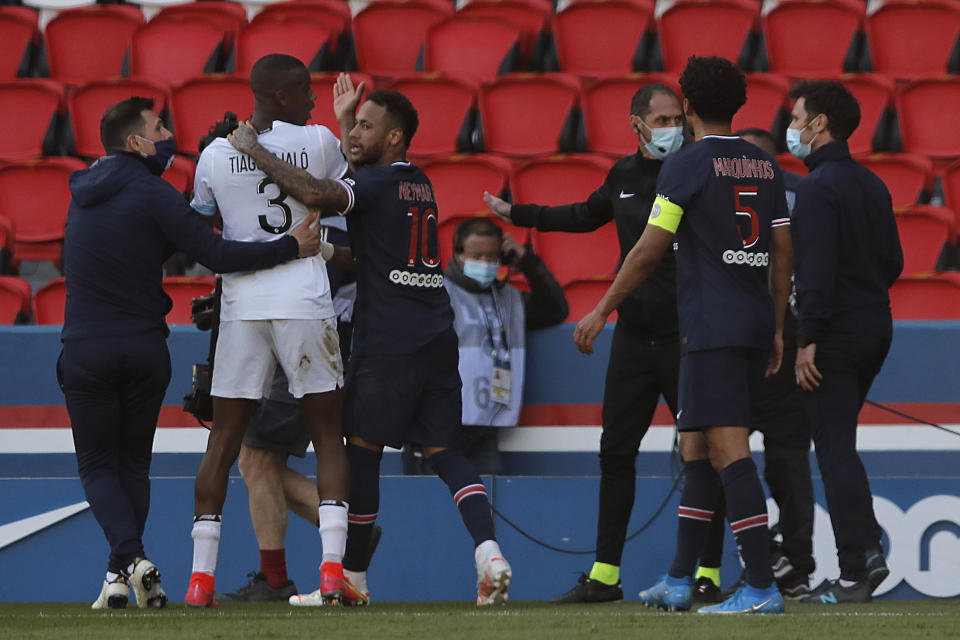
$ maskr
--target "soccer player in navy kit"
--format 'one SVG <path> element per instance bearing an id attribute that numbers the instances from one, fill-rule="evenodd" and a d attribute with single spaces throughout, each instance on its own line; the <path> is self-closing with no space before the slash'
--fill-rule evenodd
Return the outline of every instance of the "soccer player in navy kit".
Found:
<path id="1" fill-rule="evenodd" d="M 767 514 L 763 490 L 749 450 L 748 435 L 761 378 L 778 370 L 782 356 L 782 328 L 790 285 L 792 262 L 788 215 L 782 175 L 772 156 L 731 134 L 731 118 L 746 101 L 745 77 L 730 61 L 720 58 L 691 56 L 681 78 L 685 114 L 697 141 L 666 159 L 658 179 L 656 199 L 645 230 L 598 306 L 579 323 L 574 335 L 579 350 L 592 354 L 592 343 L 617 305 L 652 271 L 661 256 L 673 243 L 677 261 L 678 306 L 682 352 L 680 368 L 678 425 L 687 478 L 679 509 L 676 557 L 666 577 L 639 595 L 645 605 L 683 611 L 691 607 L 692 577 L 714 513 L 722 497 L 746 567 L 745 585 L 724 603 L 699 609 L 701 613 L 782 613 L 784 603 L 773 580 L 767 549 Z"/>
<path id="2" fill-rule="evenodd" d="M 275 158 L 258 144 L 252 128 L 240 127 L 229 140 L 250 157 L 287 193 L 312 208 L 327 208 L 351 215 L 350 230 L 353 254 L 357 261 L 357 295 L 354 330 L 355 345 L 346 378 L 344 420 L 350 468 L 349 531 L 344 567 L 347 578 L 365 594 L 369 539 L 379 509 L 379 469 L 384 445 L 399 448 L 406 442 L 421 445 L 432 467 L 449 487 L 474 542 L 478 581 L 478 606 L 505 602 L 512 573 L 497 544 L 486 490 L 475 471 L 456 447 L 461 413 L 461 384 L 458 369 L 458 341 L 453 326 L 453 314 L 445 288 L 437 235 L 438 215 L 432 187 L 424 172 L 406 161 L 406 151 L 418 125 L 417 111 L 405 96 L 395 91 L 374 91 L 357 111 L 364 85 L 354 88 L 349 76 L 342 74 L 335 88 L 335 106 L 353 175 L 345 180 L 320 180 Z"/>

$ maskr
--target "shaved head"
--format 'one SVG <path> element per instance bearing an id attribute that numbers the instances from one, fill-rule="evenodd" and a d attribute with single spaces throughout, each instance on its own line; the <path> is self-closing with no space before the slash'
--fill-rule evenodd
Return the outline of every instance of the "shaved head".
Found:
<path id="1" fill-rule="evenodd" d="M 277 91 L 287 89 L 296 84 L 303 81 L 303 77 L 308 77 L 309 73 L 305 65 L 295 57 L 283 54 L 269 54 L 258 60 L 254 65 L 250 74 L 250 86 L 256 97 L 269 97 Z"/>

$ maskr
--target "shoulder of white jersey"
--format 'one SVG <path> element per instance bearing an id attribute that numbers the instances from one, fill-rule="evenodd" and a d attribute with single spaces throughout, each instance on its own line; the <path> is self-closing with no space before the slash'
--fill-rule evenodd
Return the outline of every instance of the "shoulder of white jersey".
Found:
<path id="1" fill-rule="evenodd" d="M 202 157 L 224 152 L 231 153 L 240 153 L 230 143 L 226 138 L 222 137 L 216 138 L 208 144 L 200 155 Z"/>

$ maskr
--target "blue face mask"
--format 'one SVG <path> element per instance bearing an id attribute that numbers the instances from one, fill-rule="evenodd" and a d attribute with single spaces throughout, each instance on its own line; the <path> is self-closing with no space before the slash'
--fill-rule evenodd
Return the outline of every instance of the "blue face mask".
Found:
<path id="1" fill-rule="evenodd" d="M 647 150 L 656 158 L 660 160 L 664 159 L 670 154 L 680 149 L 683 142 L 683 127 L 679 126 L 675 127 L 669 127 L 651 128 L 640 118 L 641 123 L 651 133 L 651 140 L 644 145 Z"/>
<path id="2" fill-rule="evenodd" d="M 463 271 L 464 275 L 474 280 L 483 288 L 487 288 L 492 284 L 496 277 L 499 269 L 499 263 L 482 261 L 470 259 L 464 259 Z"/>
<path id="3" fill-rule="evenodd" d="M 143 156 L 153 174 L 159 176 L 169 168 L 173 161 L 176 150 L 176 144 L 173 137 L 167 140 L 153 141 L 156 150 L 154 154 Z"/>
<path id="4" fill-rule="evenodd" d="M 802 143 L 801 138 L 802 134 L 809 126 L 809 124 L 801 129 L 796 129 L 788 128 L 786 132 L 786 141 L 789 152 L 800 160 L 802 160 L 809 156 L 812 150 L 812 142 L 816 139 L 817 135 L 808 143 Z"/>

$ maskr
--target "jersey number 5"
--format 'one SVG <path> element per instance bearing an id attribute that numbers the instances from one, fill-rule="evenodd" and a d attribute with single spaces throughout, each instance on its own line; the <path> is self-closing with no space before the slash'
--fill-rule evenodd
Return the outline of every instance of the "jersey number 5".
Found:
<path id="1" fill-rule="evenodd" d="M 435 267 L 441 262 L 438 237 L 438 216 L 432 208 L 422 212 L 418 207 L 409 207 L 407 214 L 410 220 L 410 236 L 408 260 L 407 267 L 414 267 L 418 256 L 426 267 Z M 429 251 L 430 245 L 428 240 L 432 234 L 433 242 L 433 251 Z"/>
<path id="2" fill-rule="evenodd" d="M 759 217 L 756 211 L 742 202 L 740 198 L 749 197 L 756 197 L 758 194 L 758 187 L 739 186 L 734 188 L 735 194 L 735 212 L 739 219 L 740 215 L 749 219 L 737 225 L 741 229 L 740 233 L 744 248 L 749 248 L 756 244 L 759 237 Z M 749 236 L 742 229 L 741 224 L 745 226 L 749 223 Z"/>
<path id="3" fill-rule="evenodd" d="M 277 208 L 281 210 L 283 215 L 283 222 L 279 225 L 274 225 L 270 223 L 266 214 L 261 214 L 258 218 L 261 228 L 271 234 L 282 234 L 289 230 L 292 224 L 292 213 L 290 207 L 286 204 L 285 200 L 289 195 L 279 189 L 277 196 L 268 200 L 268 206 Z M 259 194 L 264 194 L 267 186 L 275 183 L 271 178 L 265 177 L 258 185 L 257 190 Z"/>

